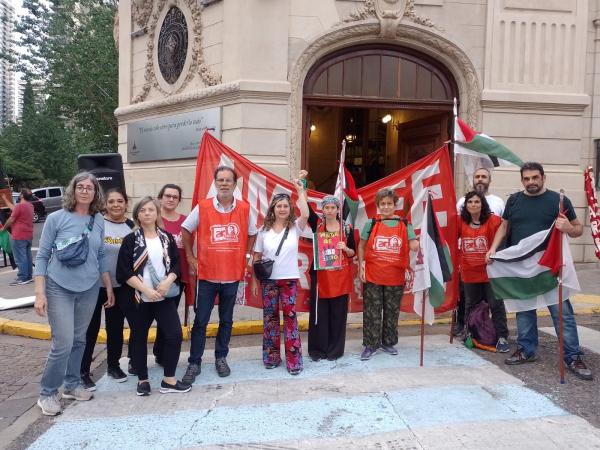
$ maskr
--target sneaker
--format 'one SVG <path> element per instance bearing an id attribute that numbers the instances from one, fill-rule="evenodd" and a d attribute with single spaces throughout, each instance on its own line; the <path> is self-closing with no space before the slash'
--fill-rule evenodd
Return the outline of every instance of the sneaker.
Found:
<path id="1" fill-rule="evenodd" d="M 230 375 L 231 371 L 228 365 L 225 357 L 221 357 L 216 359 L 215 362 L 216 371 L 220 377 L 226 377 Z"/>
<path id="2" fill-rule="evenodd" d="M 535 362 L 538 358 L 535 353 L 527 358 L 522 349 L 518 348 L 509 358 L 505 359 L 505 364 L 510 365 L 518 365 L 530 362 Z"/>
<path id="3" fill-rule="evenodd" d="M 33 282 L 33 280 L 31 277 L 30 279 L 22 281 L 19 281 L 18 284 L 21 285 L 29 284 L 29 283 Z"/>
<path id="4" fill-rule="evenodd" d="M 382 345 L 381 347 L 384 352 L 389 354 L 392 355 L 398 355 L 398 350 L 393 346 Z"/>
<path id="5" fill-rule="evenodd" d="M 77 386 L 76 388 L 69 390 L 64 389 L 62 397 L 68 399 L 73 399 L 79 401 L 88 401 L 93 398 L 93 394 L 85 389 L 81 386 Z"/>
<path id="6" fill-rule="evenodd" d="M 37 401 L 37 405 L 41 408 L 43 415 L 54 416 L 60 414 L 62 410 L 60 403 L 58 394 L 54 394 L 49 396 L 40 396 Z"/>
<path id="7" fill-rule="evenodd" d="M 273 369 L 279 367 L 279 365 L 282 363 L 280 362 L 277 363 L 271 362 L 267 363 L 265 365 L 266 370 L 267 369 Z"/>
<path id="8" fill-rule="evenodd" d="M 192 385 L 182 383 L 181 381 L 176 381 L 176 385 L 169 384 L 162 380 L 160 389 L 160 393 L 164 394 L 169 393 L 184 393 L 188 392 L 192 389 Z"/>
<path id="9" fill-rule="evenodd" d="M 499 338 L 496 345 L 496 351 L 499 353 L 508 353 L 510 349 L 510 347 L 506 338 Z"/>
<path id="10" fill-rule="evenodd" d="M 367 346 L 366 346 L 360 356 L 361 361 L 365 361 L 371 359 L 371 358 L 377 351 L 377 349 L 373 347 Z"/>
<path id="11" fill-rule="evenodd" d="M 128 364 L 128 375 L 133 376 L 137 376 L 137 370 L 132 366 L 131 361 Z"/>
<path id="12" fill-rule="evenodd" d="M 457 337 L 461 335 L 464 329 L 464 325 L 463 323 L 459 323 L 457 322 L 454 326 L 453 330 L 452 331 L 453 336 Z"/>
<path id="13" fill-rule="evenodd" d="M 182 382 L 187 385 L 191 385 L 194 383 L 195 379 L 201 372 L 201 366 L 198 364 L 189 364 L 184 375 L 182 379 Z"/>
<path id="14" fill-rule="evenodd" d="M 151 387 L 149 382 L 148 381 L 144 381 L 142 382 L 138 382 L 137 386 L 136 395 L 139 396 L 147 396 L 151 395 Z"/>
<path id="15" fill-rule="evenodd" d="M 15 279 L 15 280 L 9 283 L 9 286 L 16 286 L 21 284 L 21 281 L 19 279 Z"/>
<path id="16" fill-rule="evenodd" d="M 112 378 L 117 382 L 121 383 L 127 381 L 127 375 L 119 368 L 121 367 L 115 367 L 113 368 L 108 368 L 107 372 L 108 376 Z"/>
<path id="17" fill-rule="evenodd" d="M 586 365 L 583 361 L 580 356 L 576 356 L 567 366 L 576 376 L 584 380 L 593 380 L 593 375 L 590 369 Z"/>
<path id="18" fill-rule="evenodd" d="M 288 369 L 289 374 L 294 376 L 298 375 L 302 372 L 303 368 L 296 368 L 294 369 Z"/>
<path id="19" fill-rule="evenodd" d="M 86 374 L 81 374 L 81 381 L 83 388 L 84 389 L 89 392 L 92 392 L 96 390 L 96 386 L 91 377 L 90 373 L 84 373 Z"/>

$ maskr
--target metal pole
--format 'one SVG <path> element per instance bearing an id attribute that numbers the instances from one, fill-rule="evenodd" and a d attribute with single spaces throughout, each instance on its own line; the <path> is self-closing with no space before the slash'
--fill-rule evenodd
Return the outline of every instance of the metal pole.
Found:
<path id="1" fill-rule="evenodd" d="M 425 320 L 424 322 L 425 310 L 425 302 L 428 301 L 428 290 L 425 290 L 423 297 L 421 312 L 420 343 L 420 366 L 423 367 L 424 359 L 424 328 Z"/>
<path id="2" fill-rule="evenodd" d="M 559 308 L 559 361 L 560 383 L 565 384 L 564 350 L 563 314 L 563 284 L 562 280 L 563 268 L 563 255 L 562 246 L 564 237 L 562 231 L 560 233 L 561 240 L 559 248 L 559 261 L 558 284 Z M 564 190 L 560 189 L 559 214 L 563 214 L 564 200 Z"/>

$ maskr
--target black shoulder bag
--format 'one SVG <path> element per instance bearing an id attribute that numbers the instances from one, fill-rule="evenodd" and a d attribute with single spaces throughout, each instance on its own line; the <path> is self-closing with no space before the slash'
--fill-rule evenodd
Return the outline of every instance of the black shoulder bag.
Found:
<path id="1" fill-rule="evenodd" d="M 262 259 L 254 262 L 253 265 L 253 270 L 255 275 L 258 280 L 263 281 L 267 280 L 271 276 L 274 262 L 274 260 L 267 258 Z M 288 236 L 289 228 L 286 227 L 284 234 L 280 242 L 277 250 L 275 256 L 276 257 L 279 255 L 283 244 L 287 237 Z"/>

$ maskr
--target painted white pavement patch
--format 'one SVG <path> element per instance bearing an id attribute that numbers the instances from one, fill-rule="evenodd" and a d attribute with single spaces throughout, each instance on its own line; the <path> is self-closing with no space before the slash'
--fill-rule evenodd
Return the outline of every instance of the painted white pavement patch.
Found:
<path id="1" fill-rule="evenodd" d="M 544 448 L 561 448 L 565 431 L 561 424 L 564 420 L 573 420 L 582 431 L 580 439 L 587 449 L 596 443 L 600 448 L 600 434 L 584 420 L 571 416 L 545 397 L 524 387 L 520 382 L 461 346 L 447 344 L 446 337 L 431 336 L 427 341 L 427 367 L 419 368 L 417 339 L 404 337 L 399 344 L 400 356 L 378 355 L 368 362 L 359 361 L 360 342 L 348 341 L 346 356 L 336 363 L 306 362 L 302 377 L 291 377 L 283 370 L 268 371 L 262 368 L 259 348 L 236 349 L 229 356 L 232 375 L 224 380 L 212 375 L 214 369 L 209 361 L 203 365 L 203 371 L 189 394 L 161 395 L 155 391 L 148 399 L 135 397 L 135 380 L 120 384 L 102 378 L 95 400 L 71 405 L 51 428 L 32 445 L 32 449 L 63 448 L 159 449 L 222 446 L 265 448 L 368 448 L 371 442 L 382 448 L 486 448 L 470 446 L 470 442 L 500 444 L 489 440 L 490 427 L 506 429 L 505 440 L 513 449 L 522 436 L 515 438 L 510 429 L 522 430 L 534 422 Z M 473 436 L 469 442 L 461 441 L 458 436 L 444 438 L 444 433 L 456 433 Z M 152 387 L 157 388 L 160 377 L 156 368 L 151 368 Z"/>
<path id="2" fill-rule="evenodd" d="M 35 300 L 35 296 L 29 296 L 27 297 L 18 298 L 12 299 L 7 299 L 0 297 L 0 311 L 5 310 L 24 307 L 33 305 Z"/>

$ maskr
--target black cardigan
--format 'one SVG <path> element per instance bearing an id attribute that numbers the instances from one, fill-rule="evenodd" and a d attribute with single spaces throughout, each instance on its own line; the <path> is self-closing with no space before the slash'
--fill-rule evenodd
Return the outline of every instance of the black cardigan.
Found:
<path id="1" fill-rule="evenodd" d="M 116 279 L 121 286 L 134 290 L 126 283 L 130 278 L 142 273 L 147 260 L 142 264 L 137 273 L 133 269 L 134 259 L 135 231 L 124 237 L 119 251 L 116 270 Z M 171 234 L 161 229 L 169 236 L 169 243 L 168 252 L 171 263 L 169 272 L 167 274 L 174 273 L 177 277 L 176 282 L 180 283 L 180 269 L 179 252 L 175 240 Z"/>

